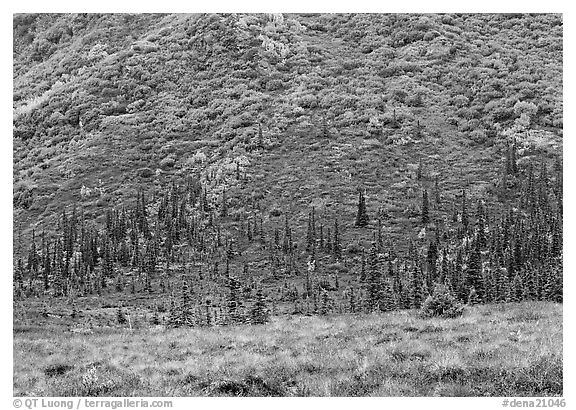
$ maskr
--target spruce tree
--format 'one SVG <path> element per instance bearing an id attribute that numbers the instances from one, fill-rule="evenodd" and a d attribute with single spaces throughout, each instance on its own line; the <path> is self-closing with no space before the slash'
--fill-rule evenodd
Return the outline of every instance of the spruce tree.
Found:
<path id="1" fill-rule="evenodd" d="M 436 283 L 432 294 L 428 296 L 423 303 L 420 312 L 423 317 L 428 318 L 433 317 L 452 318 L 460 316 L 463 312 L 463 308 L 453 295 L 448 286 L 438 283 Z"/>
<path id="2" fill-rule="evenodd" d="M 260 148 L 264 148 L 264 142 L 263 138 L 262 125 L 260 121 L 258 124 L 258 130 L 257 147 Z"/>
<path id="3" fill-rule="evenodd" d="M 466 233 L 468 229 L 469 219 L 467 204 L 466 198 L 466 194 L 465 190 L 462 190 L 462 196 L 461 217 L 461 222 L 464 228 L 464 230 Z"/>
<path id="4" fill-rule="evenodd" d="M 322 120 L 322 135 L 324 138 L 328 138 L 329 136 L 329 131 L 328 124 L 327 120 L 326 115 L 323 115 Z"/>
<path id="5" fill-rule="evenodd" d="M 356 313 L 358 304 L 357 297 L 354 287 L 350 287 L 348 294 L 349 308 L 349 312 L 352 313 Z"/>
<path id="6" fill-rule="evenodd" d="M 482 302 L 484 299 L 484 293 L 483 274 L 481 254 L 479 244 L 475 240 L 469 257 L 468 264 L 466 272 L 466 286 L 468 290 L 473 287 L 478 295 L 478 299 Z"/>
<path id="7" fill-rule="evenodd" d="M 182 325 L 181 320 L 181 316 L 178 308 L 176 305 L 173 297 L 171 297 L 170 302 L 169 317 L 168 315 L 167 325 L 170 327 L 178 328 Z"/>
<path id="8" fill-rule="evenodd" d="M 439 176 L 437 175 L 435 176 L 434 187 L 434 192 L 436 207 L 438 208 L 441 203 L 441 194 L 439 186 Z"/>
<path id="9" fill-rule="evenodd" d="M 480 303 L 480 300 L 476 291 L 474 287 L 471 287 L 470 290 L 470 294 L 469 292 L 467 304 L 471 306 L 472 306 L 476 305 Z"/>
<path id="10" fill-rule="evenodd" d="M 476 218 L 476 238 L 479 247 L 483 248 L 487 246 L 486 229 L 486 213 L 483 202 L 480 199 L 478 202 Z"/>
<path id="11" fill-rule="evenodd" d="M 422 223 L 426 225 L 430 222 L 429 209 L 429 202 L 427 189 L 423 191 L 422 206 Z"/>
<path id="12" fill-rule="evenodd" d="M 227 304 L 228 306 L 228 312 L 229 318 L 232 323 L 237 323 L 242 321 L 241 310 L 242 301 L 241 298 L 241 288 L 240 283 L 235 276 L 230 276 L 228 280 L 228 291 L 229 291 Z"/>
<path id="13" fill-rule="evenodd" d="M 32 231 L 32 238 L 28 258 L 27 268 L 29 273 L 34 278 L 38 270 L 39 262 L 39 257 L 37 252 L 35 234 L 35 228 Z"/>
<path id="14" fill-rule="evenodd" d="M 385 279 L 382 284 L 381 304 L 380 307 L 381 310 L 386 312 L 394 310 L 397 308 L 397 305 L 389 279 Z"/>
<path id="15" fill-rule="evenodd" d="M 376 243 L 372 243 L 368 259 L 367 289 L 368 295 L 368 306 L 371 312 L 379 309 L 381 301 L 382 281 L 381 269 L 379 257 L 377 251 Z"/>
<path id="16" fill-rule="evenodd" d="M 319 313 L 322 315 L 325 315 L 329 313 L 330 309 L 331 300 L 328 292 L 326 289 L 322 288 L 321 292 L 320 301 Z"/>
<path id="17" fill-rule="evenodd" d="M 194 317 L 194 312 L 190 293 L 190 289 L 186 278 L 183 274 L 181 279 L 182 283 L 180 297 L 180 322 L 182 326 L 192 326 L 195 324 Z"/>
<path id="18" fill-rule="evenodd" d="M 126 317 L 121 307 L 120 306 L 117 310 L 117 318 L 118 324 L 122 325 L 126 323 L 127 321 Z"/>
<path id="19" fill-rule="evenodd" d="M 269 319 L 269 312 L 267 307 L 266 300 L 263 293 L 262 288 L 259 287 L 256 292 L 254 305 L 252 307 L 251 312 L 251 322 L 254 324 L 262 324 L 266 323 Z"/>
<path id="20" fill-rule="evenodd" d="M 411 271 L 409 278 L 408 287 L 408 299 L 410 308 L 420 308 L 422 303 L 424 300 L 423 295 L 424 293 L 422 281 L 418 267 L 415 265 Z"/>
<path id="21" fill-rule="evenodd" d="M 436 281 L 437 277 L 437 268 L 438 252 L 437 245 L 435 241 L 431 241 L 428 248 L 427 255 L 427 263 L 428 267 L 427 284 L 428 286 L 432 286 L 432 282 Z"/>
<path id="22" fill-rule="evenodd" d="M 520 276 L 517 272 L 514 276 L 513 280 L 509 289 L 509 301 L 512 302 L 518 302 L 522 300 L 523 294 L 523 286 L 521 277 Z"/>
<path id="23" fill-rule="evenodd" d="M 342 255 L 342 247 L 340 241 L 340 235 L 338 223 L 337 219 L 335 219 L 334 226 L 334 233 L 332 247 L 332 252 L 335 259 L 337 260 L 341 259 Z"/>
<path id="24" fill-rule="evenodd" d="M 355 225 L 358 227 L 364 227 L 368 225 L 369 218 L 368 218 L 366 206 L 364 193 L 360 189 L 359 192 L 359 196 L 358 200 L 357 213 Z"/>
<path id="25" fill-rule="evenodd" d="M 417 180 L 421 180 L 423 176 L 423 169 L 422 160 L 420 157 L 417 169 L 417 173 L 416 174 Z"/>
<path id="26" fill-rule="evenodd" d="M 367 278 L 366 275 L 366 261 L 365 252 L 364 248 L 362 248 L 361 259 L 361 267 L 359 281 L 361 282 L 365 282 Z"/>
<path id="27" fill-rule="evenodd" d="M 224 189 L 222 195 L 221 212 L 220 216 L 224 218 L 228 216 L 228 208 L 227 197 L 227 193 L 226 189 Z"/>

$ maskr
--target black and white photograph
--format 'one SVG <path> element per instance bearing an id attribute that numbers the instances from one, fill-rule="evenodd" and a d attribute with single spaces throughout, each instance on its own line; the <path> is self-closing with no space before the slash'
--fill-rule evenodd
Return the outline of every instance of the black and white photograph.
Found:
<path id="1" fill-rule="evenodd" d="M 61 408 L 130 407 L 195 408 L 194 401 L 170 402 L 171 398 L 226 397 L 325 397 L 500 398 L 484 408 L 529 407 L 566 408 L 563 309 L 563 132 L 564 15 L 560 13 L 471 13 L 387 12 L 383 12 L 265 13 L 142 13 L 12 13 L 12 151 L 6 145 L 5 163 L 12 154 L 12 222 L 5 229 L 13 250 L 6 254 L 5 288 L 13 295 L 5 331 L 12 347 L 12 396 L 6 408 Z"/>

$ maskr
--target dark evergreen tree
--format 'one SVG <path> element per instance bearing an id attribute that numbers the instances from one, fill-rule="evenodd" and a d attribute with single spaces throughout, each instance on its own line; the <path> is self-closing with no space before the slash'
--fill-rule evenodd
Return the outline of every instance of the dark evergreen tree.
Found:
<path id="1" fill-rule="evenodd" d="M 194 309 L 190 293 L 190 289 L 188 283 L 188 279 L 182 274 L 181 283 L 182 281 L 180 296 L 180 305 L 179 307 L 181 316 L 179 321 L 182 326 L 193 326 L 195 323 L 194 313 Z"/>
<path id="2" fill-rule="evenodd" d="M 422 204 L 422 223 L 426 225 L 430 222 L 429 209 L 429 202 L 427 189 L 423 191 Z"/>
<path id="3" fill-rule="evenodd" d="M 331 309 L 331 300 L 328 291 L 322 287 L 321 292 L 320 301 L 319 312 L 321 315 L 325 315 L 329 313 Z"/>
<path id="4" fill-rule="evenodd" d="M 416 175 L 417 179 L 417 180 L 421 180 L 423 176 L 423 169 L 422 160 L 420 157 L 419 161 Z"/>
<path id="5" fill-rule="evenodd" d="M 220 216 L 224 218 L 228 216 L 228 208 L 227 193 L 226 189 L 224 189 L 222 195 L 221 211 Z"/>
<path id="6" fill-rule="evenodd" d="M 382 289 L 382 277 L 379 256 L 377 252 L 377 248 L 374 242 L 369 250 L 367 279 L 368 307 L 371 312 L 380 309 Z"/>
<path id="7" fill-rule="evenodd" d="M 121 307 L 120 306 L 117 310 L 117 320 L 118 324 L 122 325 L 127 323 L 127 320 L 125 315 Z"/>
<path id="8" fill-rule="evenodd" d="M 467 300 L 468 305 L 472 306 L 476 305 L 480 303 L 480 300 L 478 295 L 474 287 L 472 287 L 471 286 L 470 291 L 468 298 L 468 302 Z"/>
<path id="9" fill-rule="evenodd" d="M 337 260 L 341 259 L 342 255 L 342 247 L 340 241 L 340 235 L 338 223 L 337 219 L 335 219 L 334 224 L 334 235 L 332 245 L 332 252 L 335 259 Z"/>
<path id="10" fill-rule="evenodd" d="M 364 193 L 360 190 L 359 191 L 359 196 L 357 209 L 357 213 L 355 225 L 359 227 L 364 227 L 368 225 L 369 218 L 368 217 L 366 206 Z"/>
<path id="11" fill-rule="evenodd" d="M 175 302 L 173 297 L 172 296 L 170 300 L 170 304 L 169 315 L 167 321 L 167 325 L 170 327 L 178 328 L 178 327 L 182 326 L 181 317 L 182 317 L 180 313 L 179 309 Z"/>
<path id="12" fill-rule="evenodd" d="M 474 288 L 478 296 L 479 301 L 483 302 L 484 298 L 484 293 L 483 274 L 481 253 L 479 245 L 477 241 L 474 241 L 469 258 L 466 271 L 465 282 L 467 290 Z"/>
<path id="13" fill-rule="evenodd" d="M 266 323 L 269 319 L 269 313 L 266 302 L 266 299 L 263 293 L 262 288 L 259 287 L 256 292 L 254 305 L 252 306 L 251 313 L 251 322 L 254 324 L 262 324 Z"/>
<path id="14" fill-rule="evenodd" d="M 408 300 L 410 308 L 420 308 L 422 303 L 425 299 L 424 296 L 423 281 L 420 272 L 416 264 L 411 271 L 410 275 L 408 279 Z"/>
<path id="15" fill-rule="evenodd" d="M 464 231 L 467 232 L 469 223 L 469 218 L 467 204 L 466 198 L 466 194 L 465 190 L 462 190 L 462 196 L 461 217 L 461 222 L 464 228 Z"/>
<path id="16" fill-rule="evenodd" d="M 441 203 L 441 193 L 439 185 L 439 176 L 437 175 L 435 176 L 434 185 L 434 195 L 436 206 L 437 207 L 439 207 Z"/>
<path id="17" fill-rule="evenodd" d="M 427 283 L 428 287 L 432 287 L 432 285 L 437 279 L 438 274 L 437 270 L 438 250 L 437 245 L 435 241 L 430 241 L 427 254 L 427 269 L 428 267 Z"/>

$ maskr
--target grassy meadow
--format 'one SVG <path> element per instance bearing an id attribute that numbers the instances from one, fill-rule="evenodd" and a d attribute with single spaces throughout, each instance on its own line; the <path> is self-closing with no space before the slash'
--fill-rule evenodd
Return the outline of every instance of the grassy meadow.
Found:
<path id="1" fill-rule="evenodd" d="M 456 319 L 422 319 L 415 310 L 376 315 L 339 315 L 320 317 L 294 316 L 274 317 L 270 324 L 254 326 L 245 325 L 205 328 L 167 329 L 160 327 L 141 329 L 95 328 L 75 333 L 60 326 L 14 325 L 14 396 L 49 396 L 557 396 L 563 393 L 562 340 L 562 305 L 548 302 L 521 303 L 467 307 L 463 316 Z"/>

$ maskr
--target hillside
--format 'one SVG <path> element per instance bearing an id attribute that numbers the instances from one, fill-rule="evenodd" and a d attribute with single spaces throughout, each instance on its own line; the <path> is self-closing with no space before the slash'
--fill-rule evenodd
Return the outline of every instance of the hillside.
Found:
<path id="1" fill-rule="evenodd" d="M 310 15 L 14 15 L 14 287 L 17 311 L 39 298 L 45 308 L 78 314 L 110 308 L 139 311 L 151 321 L 195 325 L 242 323 L 277 314 L 353 313 L 418 308 L 438 286 L 444 286 L 460 302 L 562 301 L 562 20 L 560 15 Z M 94 316 L 92 325 L 105 326 L 110 317 Z"/>
<path id="2" fill-rule="evenodd" d="M 562 120 L 562 20 L 558 15 L 28 15 L 14 16 L 14 198 L 15 226 L 22 222 L 26 235 L 33 224 L 49 228 L 64 207 L 76 204 L 83 207 L 87 216 L 102 217 L 101 208 L 134 202 L 137 188 L 156 196 L 172 178 L 198 174 L 216 204 L 225 186 L 233 198 L 240 198 L 237 208 L 250 208 L 242 198 L 267 190 L 263 211 L 289 208 L 301 225 L 312 204 L 329 217 L 338 214 L 352 221 L 357 188 L 366 188 L 372 215 L 381 206 L 392 208 L 391 224 L 418 194 L 421 184 L 410 179 L 420 159 L 432 178 L 438 174 L 444 195 L 449 201 L 464 187 L 474 196 L 487 196 L 501 173 L 506 135 L 531 133 L 546 153 L 553 156 L 561 152 Z M 241 184 L 223 172 L 229 163 L 240 163 L 248 178 Z M 251 150 L 261 122 L 266 146 L 265 150 Z M 325 120 L 329 138 L 318 138 Z M 527 123 L 520 121 L 521 113 L 527 113 Z M 521 130 L 509 130 L 516 121 Z M 220 175 L 208 181 L 211 171 Z"/>

